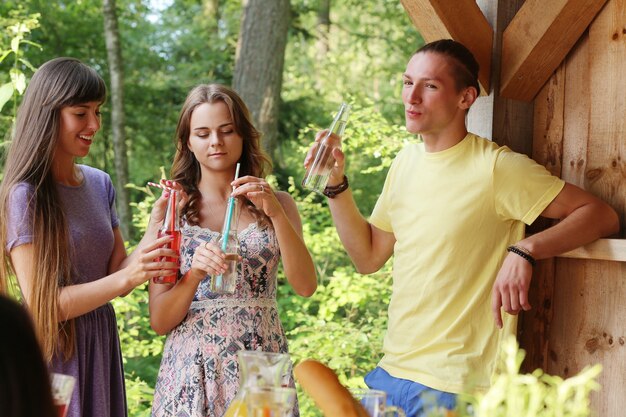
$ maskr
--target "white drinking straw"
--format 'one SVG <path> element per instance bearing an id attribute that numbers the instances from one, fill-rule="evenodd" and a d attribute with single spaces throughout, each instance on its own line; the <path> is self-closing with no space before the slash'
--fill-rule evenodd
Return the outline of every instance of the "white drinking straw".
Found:
<path id="1" fill-rule="evenodd" d="M 148 180 L 147 185 L 150 186 L 158 188 L 165 190 L 172 190 L 172 188 L 167 186 L 149 181 Z"/>

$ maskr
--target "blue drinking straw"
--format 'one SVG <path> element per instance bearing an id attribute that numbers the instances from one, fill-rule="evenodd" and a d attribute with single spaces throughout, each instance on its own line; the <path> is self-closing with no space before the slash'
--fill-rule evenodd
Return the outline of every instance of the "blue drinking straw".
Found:
<path id="1" fill-rule="evenodd" d="M 234 201 L 235 198 L 231 196 L 228 201 L 227 211 L 226 222 L 224 226 L 224 233 L 222 245 L 222 251 L 226 251 L 230 227 L 233 213 Z M 236 168 L 235 176 L 234 181 L 238 178 L 240 166 L 240 163 L 237 163 Z M 234 192 L 234 186 L 233 189 Z"/>

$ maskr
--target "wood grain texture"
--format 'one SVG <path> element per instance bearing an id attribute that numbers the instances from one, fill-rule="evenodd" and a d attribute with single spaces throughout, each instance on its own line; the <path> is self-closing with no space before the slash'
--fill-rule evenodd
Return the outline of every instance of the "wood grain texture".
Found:
<path id="1" fill-rule="evenodd" d="M 599 240 L 560 255 L 559 257 L 567 258 L 599 260 L 613 261 L 626 262 L 626 239 L 599 239 Z"/>
<path id="2" fill-rule="evenodd" d="M 618 212 L 622 221 L 621 239 L 602 239 L 551 260 L 541 261 L 534 272 L 530 295 L 532 310 L 521 315 L 519 332 L 520 342 L 527 352 L 524 370 L 530 371 L 538 367 L 551 374 L 569 378 L 591 364 L 602 363 L 604 370 L 599 379 L 602 389 L 592 395 L 592 408 L 595 414 L 604 417 L 621 417 L 626 406 L 626 387 L 623 381 L 626 374 L 626 328 L 623 323 L 626 316 L 626 241 L 624 237 L 626 178 L 623 160 L 626 132 L 624 121 L 626 117 L 626 0 L 610 0 L 578 41 L 563 63 L 551 76 L 534 100 L 533 157 L 554 173 L 558 173 L 558 158 L 559 140 L 562 152 L 561 175 L 566 181 L 576 184 L 609 202 Z"/>
<path id="3" fill-rule="evenodd" d="M 592 395 L 592 409 L 595 415 L 605 417 L 622 417 L 626 408 L 626 386 L 623 379 L 626 374 L 626 328 L 623 321 L 626 316 L 626 305 L 623 301 L 626 293 L 626 263 L 584 260 L 558 259 L 557 264 L 556 288 L 554 292 L 554 313 L 550 327 L 548 361 L 546 372 L 564 377 L 570 377 L 579 372 L 586 366 L 598 363 L 602 364 L 603 371 L 598 380 L 603 389 Z"/>
<path id="4" fill-rule="evenodd" d="M 589 31 L 589 107 L 589 144 L 587 148 L 588 162 L 585 172 L 585 188 L 607 201 L 620 213 L 621 225 L 620 237 L 626 237 L 626 86 L 626 0 L 611 0 L 597 17 Z M 578 97 L 569 97 L 568 102 L 576 99 Z"/>
<path id="5" fill-rule="evenodd" d="M 555 289 L 555 270 L 556 258 L 539 261 L 533 271 L 533 278 L 529 292 L 529 301 L 532 306 L 531 310 L 522 312 L 518 324 L 518 337 L 520 345 L 526 352 L 526 356 L 522 366 L 522 372 L 529 373 L 539 368 L 544 370 L 548 367 L 550 334 L 554 311 L 552 307 Z"/>
<path id="6" fill-rule="evenodd" d="M 499 144 L 509 146 L 512 150 L 532 156 L 533 117 L 533 103 L 514 100 L 501 96 L 499 86 L 501 81 L 499 81 L 498 87 L 494 86 L 497 91 L 494 95 L 493 130 L 493 140 Z M 502 39 L 503 33 L 525 2 L 521 0 L 498 1 L 497 19 L 499 37 L 497 47 L 497 55 L 500 61 L 496 70 L 494 66 L 493 72 L 501 73 L 502 59 Z"/>
<path id="7" fill-rule="evenodd" d="M 533 123 L 533 147 L 532 156 L 535 161 L 543 165 L 554 175 L 560 177 L 562 173 L 564 122 L 565 69 L 562 64 L 554 73 L 538 94 L 535 101 Z"/>
<path id="8" fill-rule="evenodd" d="M 626 406 L 626 387 L 623 382 L 626 371 L 626 328 L 623 323 L 626 313 L 626 242 L 623 231 L 626 177 L 622 157 L 625 153 L 626 119 L 626 0 L 610 0 L 583 34 L 564 61 L 535 98 L 534 142 L 533 147 L 535 158 L 556 173 L 552 149 L 562 135 L 562 153 L 561 176 L 567 181 L 575 184 L 602 198 L 616 208 L 622 220 L 621 239 L 602 239 L 564 254 L 553 260 L 553 270 L 541 262 L 535 272 L 530 297 L 534 309 L 522 316 L 520 338 L 523 346 L 528 352 L 525 370 L 540 367 L 551 374 L 569 378 L 591 364 L 602 363 L 604 370 L 599 379 L 602 390 L 591 397 L 594 414 L 603 417 L 621 417 Z"/>
<path id="9" fill-rule="evenodd" d="M 562 178 L 566 181 L 576 185 L 582 188 L 586 188 L 585 181 L 585 173 L 587 166 L 587 152 L 589 137 L 590 98 L 589 47 L 588 35 L 584 34 L 566 59 L 565 95 L 563 99 L 566 100 L 566 111 L 564 115 L 564 136 L 566 143 L 563 150 L 563 161 Z"/>
<path id="10" fill-rule="evenodd" d="M 580 36 L 585 30 L 607 0 L 527 0 L 504 32 L 502 51 L 502 67 L 500 92 L 502 96 L 527 101 L 531 101 L 562 61 Z"/>
<path id="11" fill-rule="evenodd" d="M 553 314 L 552 304 L 555 287 L 555 259 L 540 260 L 533 272 L 533 278 L 529 292 L 529 300 L 532 307 L 530 311 L 522 313 L 518 324 L 518 337 L 521 345 L 526 352 L 526 358 L 523 365 L 524 372 L 531 372 L 537 368 L 545 369 L 548 361 L 550 327 Z M 534 101 L 532 153 L 533 159 L 547 168 L 553 175 L 560 176 L 563 151 L 564 98 L 565 92 L 565 66 L 561 65 L 544 85 Z M 536 233 L 549 227 L 553 224 L 551 220 L 539 217 L 528 230 L 528 233 Z"/>

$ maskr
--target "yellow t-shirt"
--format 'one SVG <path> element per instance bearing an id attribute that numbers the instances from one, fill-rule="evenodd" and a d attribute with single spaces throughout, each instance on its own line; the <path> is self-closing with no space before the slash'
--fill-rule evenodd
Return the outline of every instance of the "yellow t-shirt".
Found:
<path id="1" fill-rule="evenodd" d="M 397 156 L 390 169 L 382 191 L 370 219 L 373 226 L 395 234 L 392 294 L 388 312 L 388 327 L 383 346 L 384 356 L 379 365 L 393 376 L 414 381 L 438 390 L 455 393 L 488 387 L 501 340 L 516 329 L 516 318 L 504 313 L 504 331 L 496 329 L 491 310 L 491 289 L 497 273 L 507 253 L 506 247 L 524 238 L 525 225 L 533 222 L 563 188 L 564 182 L 528 157 L 469 133 L 460 143 L 444 151 L 428 154 L 421 143 L 408 145 Z"/>

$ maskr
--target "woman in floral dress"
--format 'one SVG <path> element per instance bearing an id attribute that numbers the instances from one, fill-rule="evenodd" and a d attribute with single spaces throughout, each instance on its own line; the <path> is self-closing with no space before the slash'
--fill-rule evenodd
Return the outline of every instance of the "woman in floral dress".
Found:
<path id="1" fill-rule="evenodd" d="M 287 345 L 276 304 L 276 274 L 281 259 L 287 280 L 298 294 L 308 297 L 314 293 L 317 281 L 313 263 L 302 237 L 301 221 L 293 198 L 287 193 L 273 190 L 263 178 L 271 164 L 260 148 L 260 134 L 252 124 L 249 112 L 242 100 L 232 89 L 219 85 L 199 85 L 190 92 L 182 109 L 176 133 L 177 151 L 172 169 L 171 187 L 184 191 L 186 198 L 183 208 L 180 279 L 172 286 L 150 283 L 151 325 L 158 334 L 168 334 L 155 390 L 152 414 L 158 416 L 222 417 L 239 388 L 238 351 L 243 349 L 287 353 Z M 217 244 L 230 195 L 239 198 L 241 209 L 237 224 L 241 261 L 238 265 L 238 280 L 234 294 L 217 294 L 210 291 L 210 275 L 219 275 L 227 270 L 224 254 Z M 234 182 L 236 163 L 240 163 L 239 178 Z"/>

